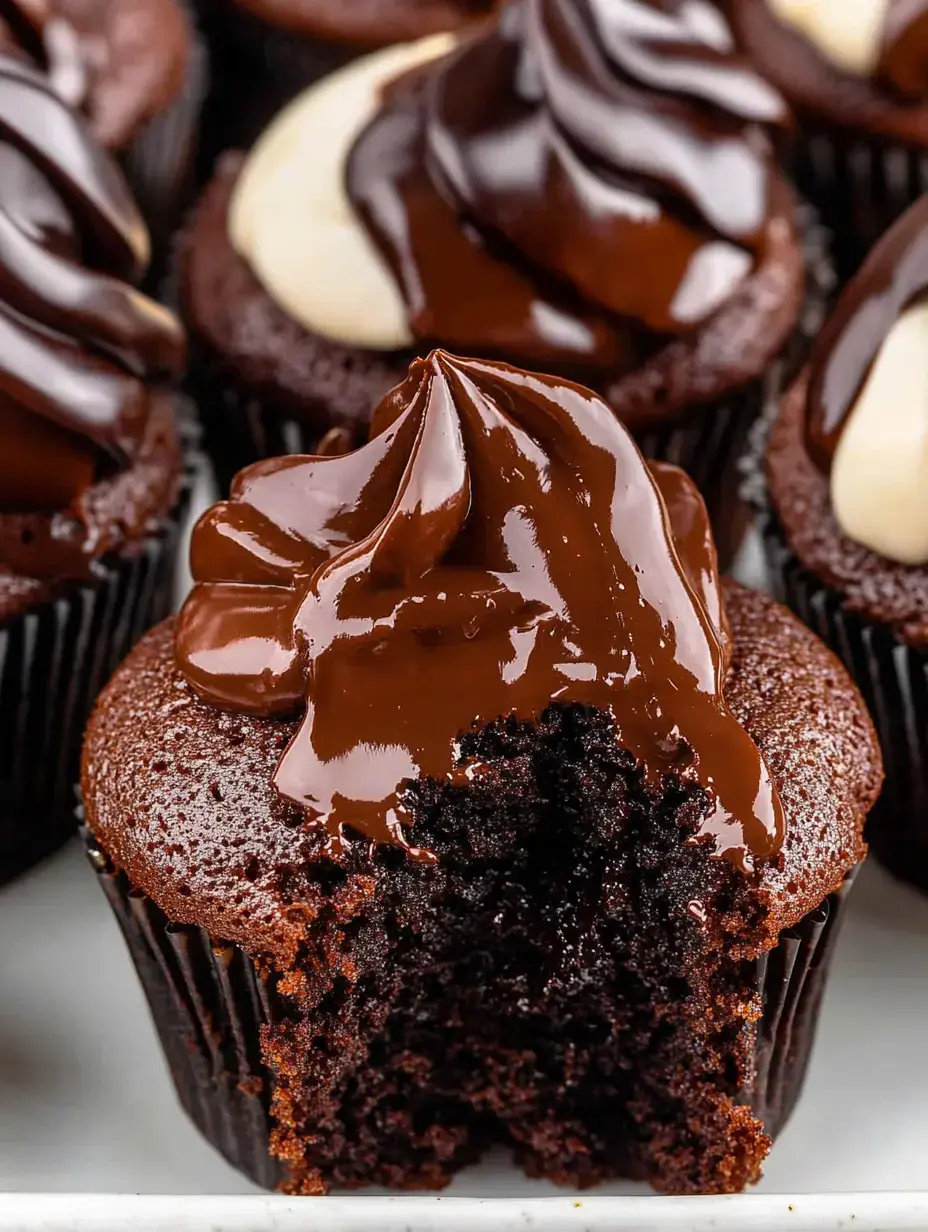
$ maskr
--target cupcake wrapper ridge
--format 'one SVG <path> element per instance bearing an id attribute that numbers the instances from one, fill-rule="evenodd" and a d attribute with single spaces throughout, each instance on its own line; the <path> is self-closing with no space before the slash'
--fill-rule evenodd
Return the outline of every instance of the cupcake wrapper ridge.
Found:
<path id="1" fill-rule="evenodd" d="M 190 501 L 192 474 L 185 474 L 172 512 L 159 532 L 136 544 L 133 554 L 102 565 L 99 578 L 92 583 L 71 585 L 62 596 L 26 610 L 0 627 L 0 884 L 8 881 L 62 845 L 74 831 L 74 802 L 83 730 L 100 690 L 123 658 L 148 629 L 169 615 L 173 607 L 175 571 L 184 521 Z"/>
<path id="2" fill-rule="evenodd" d="M 243 951 L 234 945 L 214 943 L 201 928 L 174 925 L 150 899 L 132 887 L 126 876 L 113 868 L 85 829 L 89 856 L 123 933 L 144 988 L 181 1103 L 202 1133 L 232 1165 L 263 1188 L 277 1188 L 285 1179 L 284 1169 L 269 1153 L 271 1079 L 260 1057 L 260 1030 L 264 1024 L 277 1021 L 283 1012 L 273 979 L 264 979 Z M 762 1015 L 756 1033 L 753 1082 L 740 1096 L 773 1136 L 784 1126 L 800 1093 L 812 1047 L 827 975 L 854 875 L 852 871 L 841 888 L 793 928 L 782 933 L 778 945 L 755 964 Z"/>
<path id="3" fill-rule="evenodd" d="M 764 545 L 775 593 L 840 657 L 863 695 L 878 732 L 886 766 L 886 780 L 882 794 L 869 817 L 866 834 L 873 855 L 894 875 L 928 893 L 928 655 L 902 643 L 889 626 L 874 624 L 845 609 L 841 596 L 804 568 L 792 552 L 774 515 L 768 510 L 762 525 Z"/>
<path id="4" fill-rule="evenodd" d="M 839 271 L 844 278 L 850 276 L 876 241 L 906 209 L 928 190 L 928 150 L 834 127 L 818 126 L 803 120 L 800 142 L 793 154 L 791 174 L 800 191 L 821 212 L 822 220 L 834 231 L 834 251 Z"/>
<path id="5" fill-rule="evenodd" d="M 153 258 L 146 282 L 146 289 L 153 289 L 163 277 L 169 254 L 170 239 L 195 195 L 200 118 L 209 90 L 209 59 L 205 43 L 199 35 L 194 33 L 187 76 L 179 94 L 165 111 L 149 119 L 120 156 L 120 162 L 151 233 Z"/>

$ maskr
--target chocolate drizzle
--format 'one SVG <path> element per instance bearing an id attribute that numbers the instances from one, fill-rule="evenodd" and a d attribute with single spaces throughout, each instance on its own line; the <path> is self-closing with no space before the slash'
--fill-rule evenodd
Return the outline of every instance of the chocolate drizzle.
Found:
<path id="1" fill-rule="evenodd" d="M 901 314 L 928 290 L 928 194 L 909 209 L 882 238 L 842 293 L 836 308 L 818 338 L 811 357 L 808 400 L 807 441 L 811 458 L 822 471 L 828 474 L 843 428 L 886 338 Z"/>
<path id="2" fill-rule="evenodd" d="M 403 785 L 424 775 L 453 784 L 480 770 L 456 756 L 455 740 L 473 726 L 511 715 L 536 719 L 551 702 L 582 703 L 613 713 L 621 742 L 638 758 L 649 783 L 669 772 L 706 786 L 711 802 L 696 839 L 743 866 L 776 853 L 784 835 L 781 809 L 760 754 L 725 704 L 726 636 L 715 555 L 704 506 L 687 478 L 670 466 L 649 470 L 629 435 L 602 401 L 579 387 L 490 362 L 462 360 L 437 352 L 413 363 L 407 380 L 383 400 L 375 414 L 369 444 L 343 457 L 287 457 L 259 463 L 238 475 L 230 500 L 207 513 L 194 533 L 191 561 L 197 583 L 177 623 L 177 659 L 198 697 L 217 706 L 263 716 L 306 713 L 274 776 L 279 791 L 305 808 L 309 824 L 326 829 L 331 853 L 340 850 L 348 833 L 405 847 L 416 860 L 434 858 L 407 843 Z"/>
<path id="3" fill-rule="evenodd" d="M 32 61 L 34 65 L 46 73 L 54 90 L 69 106 L 77 108 L 87 103 L 89 79 L 79 33 L 71 22 L 54 11 L 48 0 L 0 0 L 0 19 L 7 27 L 15 48 L 20 48 Z"/>
<path id="4" fill-rule="evenodd" d="M 450 56 L 394 84 L 378 116 L 359 137 L 348 160 L 347 185 L 353 204 L 399 281 L 415 337 L 482 353 L 513 355 L 544 366 L 620 371 L 632 365 L 649 339 L 691 332 L 725 301 L 755 265 L 770 215 L 774 159 L 763 126 L 785 123 L 786 105 L 735 53 L 729 29 L 715 6 L 698 0 L 514 0 L 485 31 Z"/>
<path id="5" fill-rule="evenodd" d="M 888 0 L 877 72 L 878 76 L 906 98 L 922 100 L 928 95 L 928 0 Z"/>
<path id="6" fill-rule="evenodd" d="M 148 234 L 117 166 L 95 142 L 83 120 L 61 101 L 42 74 L 15 58 L 0 55 L 0 509 L 5 513 L 45 512 L 68 508 L 105 471 L 131 463 L 146 431 L 154 385 L 181 369 L 184 347 L 182 331 L 173 315 L 130 285 L 148 268 Z M 76 514 L 68 544 L 57 543 L 49 569 L 85 572 L 80 560 L 95 551 Z M 29 571 L 45 572 L 41 552 L 37 550 Z"/>

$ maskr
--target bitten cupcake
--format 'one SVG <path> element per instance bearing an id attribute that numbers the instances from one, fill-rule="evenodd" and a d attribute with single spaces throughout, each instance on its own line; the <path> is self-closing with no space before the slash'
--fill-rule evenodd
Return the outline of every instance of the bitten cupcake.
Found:
<path id="1" fill-rule="evenodd" d="M 304 1194 L 370 1184 L 433 1189 L 501 1141 L 529 1174 L 580 1187 L 614 1176 L 643 1178 L 667 1193 L 733 1192 L 752 1182 L 799 1093 L 844 897 L 864 849 L 860 833 L 882 777 L 878 744 L 861 698 L 835 657 L 790 614 L 766 597 L 720 581 L 705 506 L 685 473 L 662 462 L 648 465 L 610 408 L 596 395 L 561 380 L 439 352 L 413 362 L 407 379 L 376 408 L 368 444 L 345 456 L 268 459 L 248 468 L 193 533 L 192 564 L 197 583 L 178 620 L 147 636 L 106 688 L 89 726 L 81 775 L 93 860 L 133 953 L 184 1105 L 209 1139 L 256 1182 Z"/>
<path id="2" fill-rule="evenodd" d="M 278 452 L 348 449 L 364 439 L 372 405 L 403 375 L 410 356 L 436 343 L 562 373 L 600 391 L 647 452 L 682 465 L 701 484 L 726 556 L 733 536 L 738 458 L 748 427 L 763 405 L 766 375 L 795 330 L 803 294 L 803 263 L 791 194 L 777 170 L 765 129 L 784 120 L 783 102 L 732 52 L 727 28 L 711 5 L 697 4 L 698 20 L 646 8 L 661 38 L 645 38 L 616 0 L 581 6 L 569 0 L 515 0 L 482 35 L 456 47 L 447 35 L 364 58 L 307 91 L 282 114 L 248 157 L 228 156 L 202 201 L 181 248 L 180 294 L 195 346 L 192 381 L 205 415 L 207 440 L 224 491 L 240 465 Z"/>
<path id="3" fill-rule="evenodd" d="M 173 316 L 133 288 L 148 266 L 147 231 L 118 168 L 37 71 L 0 54 L 0 769 L 0 881 L 5 880 L 59 844 L 74 829 L 73 810 L 82 729 L 103 682 L 142 633 L 171 610 L 172 581 L 187 484 L 172 397 L 161 387 L 168 375 L 178 375 L 183 356 L 183 332 Z"/>
<path id="4" fill-rule="evenodd" d="M 893 873 L 928 890 L 928 393 L 928 197 L 921 198 L 886 235 L 845 290 L 833 316 L 816 345 L 808 368 L 785 398 L 767 446 L 766 469 L 770 503 L 766 541 L 774 576 L 785 599 L 844 659 L 867 700 L 880 734 L 887 763 L 887 786 L 867 834 L 875 853 Z"/>
<path id="5" fill-rule="evenodd" d="M 213 92 L 207 118 L 207 142 L 216 150 L 253 141 L 274 114 L 310 83 L 364 53 L 438 33 L 458 30 L 484 19 L 498 4 L 499 0 L 351 0 L 350 4 L 342 0 L 198 0 L 197 8 L 209 40 L 213 61 Z"/>
<path id="6" fill-rule="evenodd" d="M 47 72 L 55 89 L 69 105 L 84 112 L 98 140 L 117 156 L 160 249 L 189 200 L 196 150 L 198 120 L 206 86 L 205 54 L 194 36 L 192 25 L 181 0 L 0 0 L 0 51 L 22 56 Z"/>
<path id="7" fill-rule="evenodd" d="M 897 4 L 892 0 L 865 0 L 851 4 L 836 0 L 725 0 L 736 34 L 754 64 L 783 94 L 798 115 L 794 171 L 800 189 L 820 210 L 825 220 L 835 230 L 841 263 L 850 273 L 893 221 L 928 187 L 928 7 L 921 0 Z"/>

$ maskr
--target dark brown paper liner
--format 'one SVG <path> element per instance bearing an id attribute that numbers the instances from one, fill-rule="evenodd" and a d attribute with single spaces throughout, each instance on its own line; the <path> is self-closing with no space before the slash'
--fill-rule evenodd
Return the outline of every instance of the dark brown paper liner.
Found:
<path id="1" fill-rule="evenodd" d="M 194 34 L 186 79 L 179 94 L 165 111 L 147 121 L 125 149 L 119 151 L 119 159 L 135 198 L 147 222 L 151 236 L 153 257 L 146 283 L 147 288 L 155 287 L 163 276 L 169 253 L 169 243 L 197 189 L 197 161 L 200 121 L 209 86 L 208 54 L 203 39 Z"/>
<path id="2" fill-rule="evenodd" d="M 845 609 L 841 595 L 804 568 L 792 552 L 774 515 L 768 511 L 761 522 L 765 551 L 775 592 L 842 660 L 863 695 L 880 737 L 886 770 L 884 790 L 869 818 L 866 835 L 874 856 L 894 875 L 928 892 L 928 655 L 905 645 L 888 626 L 872 623 Z"/>
<path id="3" fill-rule="evenodd" d="M 226 148 L 249 148 L 277 112 L 309 84 L 347 63 L 353 56 L 349 49 L 283 31 L 261 20 L 233 0 L 200 0 L 198 6 L 199 21 L 208 39 L 212 58 L 212 89 L 205 117 L 203 139 L 205 168 Z"/>
<path id="4" fill-rule="evenodd" d="M 151 900 L 133 888 L 124 873 L 115 871 L 85 828 L 89 855 L 125 938 L 144 988 L 180 1101 L 201 1132 L 237 1169 L 264 1188 L 276 1188 L 285 1177 L 281 1165 L 269 1155 L 271 1077 L 261 1061 L 259 1035 L 262 1024 L 275 1021 L 282 1013 L 273 980 L 263 978 L 240 948 L 227 944 L 215 945 L 203 930 L 173 924 Z M 757 1028 L 754 1079 L 741 1096 L 774 1136 L 784 1125 L 800 1093 L 812 1047 L 826 978 L 854 875 L 852 871 L 841 889 L 793 928 L 784 932 L 775 948 L 756 963 L 756 977 L 763 1013 Z"/>
<path id="5" fill-rule="evenodd" d="M 825 223 L 834 232 L 834 251 L 839 271 L 844 279 L 853 273 L 874 243 L 902 213 L 928 189 L 928 150 L 836 127 L 817 127 L 803 120 L 792 161 L 792 175 L 802 195 L 816 207 Z"/>
<path id="6" fill-rule="evenodd" d="M 174 580 L 183 523 L 189 504 L 192 477 L 186 474 L 175 507 L 161 529 L 135 546 L 133 554 L 106 564 L 93 584 L 70 585 L 60 597 L 28 609 L 0 627 L 0 885 L 20 873 L 62 844 L 74 831 L 74 796 L 83 730 L 97 696 L 116 667 L 147 629 L 171 614 Z"/>

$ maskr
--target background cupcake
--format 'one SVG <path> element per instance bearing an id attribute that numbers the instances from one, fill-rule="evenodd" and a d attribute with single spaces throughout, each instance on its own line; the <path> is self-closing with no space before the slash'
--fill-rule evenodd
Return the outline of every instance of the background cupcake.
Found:
<path id="1" fill-rule="evenodd" d="M 26 57 L 49 74 L 54 87 L 68 104 L 84 112 L 98 140 L 118 157 L 160 251 L 186 204 L 192 187 L 200 112 L 206 89 L 206 61 L 185 8 L 178 0 L 2 0 L 0 7 L 0 50 Z"/>
<path id="2" fill-rule="evenodd" d="M 770 369 L 797 327 L 803 295 L 803 264 L 792 195 L 777 171 L 764 128 L 784 121 L 783 102 L 732 53 L 722 18 L 707 4 L 702 25 L 654 13 L 674 56 L 617 22 L 607 28 L 600 10 L 555 2 L 545 6 L 516 2 L 478 37 L 452 53 L 447 35 L 379 53 L 331 76 L 290 105 L 247 158 L 227 156 L 194 215 L 180 252 L 180 297 L 195 347 L 191 379 L 204 413 L 208 445 L 223 489 L 244 463 L 287 450 L 339 451 L 363 440 L 373 405 L 403 374 L 410 355 L 439 343 L 565 374 L 598 390 L 633 431 L 645 452 L 683 465 L 703 488 L 725 558 L 735 540 L 736 459 L 763 401 Z"/>
<path id="3" fill-rule="evenodd" d="M 876 0 L 850 5 L 840 0 L 726 0 L 733 25 L 741 45 L 759 71 L 779 89 L 798 115 L 794 171 L 799 190 L 821 210 L 824 220 L 836 231 L 838 254 L 845 272 L 851 272 L 882 233 L 928 186 L 928 22 L 921 4 L 889 4 Z"/>
<path id="4" fill-rule="evenodd" d="M 497 0 L 346 0 L 198 0 L 198 12 L 208 36 L 213 59 L 214 88 L 207 114 L 205 146 L 213 153 L 230 146 L 249 145 L 280 108 L 312 81 L 366 52 L 446 31 L 458 30 L 485 18 L 497 5 Z"/>
<path id="5" fill-rule="evenodd" d="M 845 290 L 805 372 L 785 398 L 767 446 L 766 467 L 770 503 L 765 539 L 774 576 L 785 599 L 842 657 L 859 684 L 877 724 L 887 762 L 887 785 L 867 835 L 873 851 L 895 874 L 928 890 L 928 454 L 926 450 L 928 357 L 928 198 L 922 198 L 886 235 Z"/>
<path id="6" fill-rule="evenodd" d="M 73 799 L 81 732 L 94 698 L 111 671 L 146 628 L 170 611 L 179 522 L 185 504 L 186 480 L 173 399 L 161 387 L 168 374 L 177 375 L 183 356 L 183 334 L 174 317 L 131 285 L 147 268 L 148 235 L 119 170 L 39 73 L 6 56 L 0 58 L 0 580 L 0 880 L 6 879 L 57 845 L 73 828 Z"/>
<path id="7" fill-rule="evenodd" d="M 882 777 L 878 747 L 861 699 L 834 656 L 774 601 L 720 581 L 705 508 L 689 478 L 663 463 L 649 468 L 607 405 L 585 389 L 497 364 L 434 354 L 381 402 L 366 446 L 342 458 L 289 457 L 257 463 L 197 526 L 191 555 L 197 584 L 178 621 L 146 637 L 105 691 L 87 732 L 82 783 L 95 863 L 133 953 L 185 1107 L 216 1146 L 258 1182 L 308 1194 L 368 1184 L 435 1189 L 497 1142 L 507 1143 L 528 1174 L 579 1187 L 618 1175 L 645 1179 L 666 1192 L 735 1192 L 754 1180 L 800 1089 L 847 883 L 863 853 L 861 829 Z"/>

